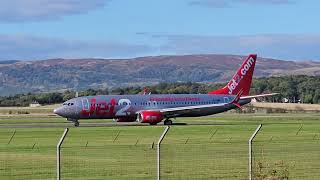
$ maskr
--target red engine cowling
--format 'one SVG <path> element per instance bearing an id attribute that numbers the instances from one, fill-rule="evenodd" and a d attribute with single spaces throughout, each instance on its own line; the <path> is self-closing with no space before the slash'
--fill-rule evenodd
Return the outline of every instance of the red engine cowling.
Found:
<path id="1" fill-rule="evenodd" d="M 161 112 L 157 111 L 143 111 L 139 113 L 137 119 L 139 122 L 144 123 L 156 124 L 162 121 L 164 118 Z"/>
<path id="2" fill-rule="evenodd" d="M 135 117 L 120 117 L 116 119 L 114 119 L 114 121 L 119 122 L 132 122 L 136 121 Z"/>

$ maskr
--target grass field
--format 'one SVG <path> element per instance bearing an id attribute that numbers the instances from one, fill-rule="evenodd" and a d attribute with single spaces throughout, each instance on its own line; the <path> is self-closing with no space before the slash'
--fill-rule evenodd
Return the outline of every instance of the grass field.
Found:
<path id="1" fill-rule="evenodd" d="M 37 107 L 0 107 L 0 114 L 44 114 L 49 115 L 47 114 L 52 114 L 54 108 L 61 106 L 60 104 L 56 104 L 52 105 L 49 105 Z"/>
<path id="2" fill-rule="evenodd" d="M 268 103 L 255 102 L 251 103 L 252 106 L 258 108 L 262 108 L 277 109 L 281 109 L 289 111 L 309 111 L 320 112 L 320 104 L 311 104 L 293 103 Z"/>
<path id="3" fill-rule="evenodd" d="M 161 176 L 165 179 L 248 179 L 248 140 L 258 124 L 262 123 L 263 127 L 254 142 L 254 171 L 256 179 L 310 179 L 317 179 L 320 175 L 320 114 L 315 113 L 277 114 L 234 114 L 228 113 L 209 117 L 191 118 L 178 118 L 175 122 L 184 122 L 189 125 L 179 125 L 171 127 L 161 146 Z M 89 127 L 71 128 L 69 133 L 62 147 L 62 179 L 156 179 L 156 143 L 165 127 L 161 126 L 115 126 L 111 127 Z M 0 116 L 0 179 L 54 179 L 56 171 L 56 145 L 65 127 L 72 127 L 72 125 L 62 118 L 54 116 Z M 23 125 L 52 126 L 52 128 L 1 128 L 10 125 Z M 83 120 L 82 124 L 111 122 L 111 120 Z M 195 125 L 199 123 L 208 125 Z"/>

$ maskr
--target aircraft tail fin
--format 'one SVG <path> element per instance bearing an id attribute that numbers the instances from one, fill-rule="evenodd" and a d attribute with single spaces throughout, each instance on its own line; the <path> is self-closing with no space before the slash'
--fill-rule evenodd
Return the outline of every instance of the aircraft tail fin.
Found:
<path id="1" fill-rule="evenodd" d="M 252 78 L 254 70 L 257 57 L 257 55 L 255 54 L 250 54 L 237 71 L 232 78 L 225 87 L 210 92 L 207 94 L 223 94 L 236 95 L 240 92 L 242 91 L 242 95 L 244 96 L 248 96 L 251 86 Z"/>

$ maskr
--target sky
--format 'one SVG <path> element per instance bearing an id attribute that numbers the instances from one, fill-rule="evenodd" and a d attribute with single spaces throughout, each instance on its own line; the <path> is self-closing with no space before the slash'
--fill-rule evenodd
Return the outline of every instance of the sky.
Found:
<path id="1" fill-rule="evenodd" d="M 320 1 L 316 0 L 163 0 L 159 1 L 151 0 L 12 0 L 8 1 L 0 1 L 0 60 L 37 60 L 59 58 L 128 58 L 144 56 L 196 54 L 225 54 L 246 55 L 250 53 L 255 53 L 259 56 L 287 60 L 307 60 L 320 61 L 320 25 L 319 21 L 320 13 Z"/>

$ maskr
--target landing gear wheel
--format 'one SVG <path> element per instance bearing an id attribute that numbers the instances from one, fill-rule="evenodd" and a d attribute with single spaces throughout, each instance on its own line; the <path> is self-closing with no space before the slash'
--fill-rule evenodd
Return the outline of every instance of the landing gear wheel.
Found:
<path id="1" fill-rule="evenodd" d="M 167 119 L 167 120 L 164 121 L 164 125 L 172 125 L 172 120 Z"/>
<path id="2" fill-rule="evenodd" d="M 75 127 L 78 127 L 79 126 L 79 122 L 78 119 L 67 118 L 67 121 L 69 121 L 73 122 Z"/>
<path id="3" fill-rule="evenodd" d="M 74 124 L 75 127 L 78 127 L 79 126 L 79 122 L 77 121 L 75 121 Z"/>

